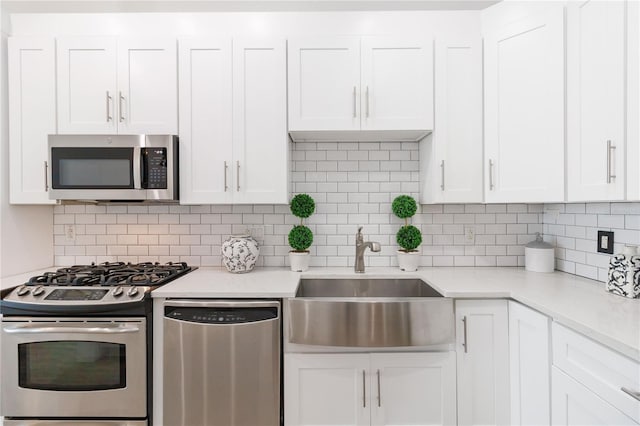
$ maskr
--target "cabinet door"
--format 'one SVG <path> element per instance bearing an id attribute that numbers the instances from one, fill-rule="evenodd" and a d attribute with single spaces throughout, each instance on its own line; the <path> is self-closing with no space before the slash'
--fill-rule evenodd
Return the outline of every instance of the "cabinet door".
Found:
<path id="1" fill-rule="evenodd" d="M 485 197 L 487 202 L 547 202 L 564 200 L 564 16 L 563 2 L 531 4 L 531 12 L 527 17 L 517 21 L 495 26 L 485 33 Z"/>
<path id="2" fill-rule="evenodd" d="M 422 186 L 422 202 L 429 203 L 456 202 L 483 202 L 482 167 L 483 142 L 482 137 L 482 48 L 480 39 L 458 40 L 440 39 L 435 42 L 435 129 L 430 138 L 426 138 L 420 145 L 423 175 L 426 180 Z"/>
<path id="3" fill-rule="evenodd" d="M 361 102 L 362 108 L 361 129 L 366 130 L 392 130 L 433 129 L 433 40 L 411 39 L 403 39 L 388 37 L 363 37 L 361 44 Z"/>
<path id="4" fill-rule="evenodd" d="M 369 369 L 369 354 L 285 354 L 284 361 L 285 425 L 291 426 L 332 425 L 353 425 L 370 426 L 370 406 L 373 401 L 370 394 L 370 382 L 367 376 Z"/>
<path id="5" fill-rule="evenodd" d="M 456 425 L 455 353 L 456 352 L 434 352 L 432 353 L 380 353 L 371 355 L 371 389 L 372 425 Z"/>
<path id="6" fill-rule="evenodd" d="M 518 303 L 509 301 L 509 344 L 511 388 L 511 425 L 524 425 L 541 426 L 550 424 L 550 337 L 549 332 L 550 322 L 548 317 Z"/>
<path id="7" fill-rule="evenodd" d="M 509 360 L 507 300 L 463 300 L 456 302 L 457 367 L 458 425 L 509 425 Z"/>
<path id="8" fill-rule="evenodd" d="M 290 40 L 288 49 L 289 107 L 289 130 L 294 131 L 325 130 L 360 130 L 360 37 L 318 37 L 316 38 L 302 38 Z"/>
<path id="9" fill-rule="evenodd" d="M 583 1 L 569 3 L 567 13 L 567 81 L 568 201 L 624 200 L 625 192 L 625 3 L 621 1 Z"/>
<path id="10" fill-rule="evenodd" d="M 89 134 L 115 134 L 117 130 L 115 105 L 117 101 L 116 84 L 116 38 L 104 37 L 62 37 L 57 39 L 57 71 L 58 121 L 58 132 L 62 134 L 84 133 Z"/>
<path id="11" fill-rule="evenodd" d="M 118 133 L 123 134 L 177 134 L 177 84 L 176 39 L 153 38 L 147 39 L 140 39 L 119 39 L 118 44 Z"/>
<path id="12" fill-rule="evenodd" d="M 289 143 L 286 124 L 286 43 L 283 39 L 240 40 L 234 39 L 233 44 L 233 177 L 234 203 L 288 203 L 288 185 Z"/>
<path id="13" fill-rule="evenodd" d="M 231 203 L 233 198 L 232 181 L 232 56 L 230 39 L 186 39 L 179 42 L 179 59 L 180 167 L 180 203 L 185 204 L 202 204 Z"/>
<path id="14" fill-rule="evenodd" d="M 55 40 L 50 38 L 9 38 L 8 43 L 9 118 L 10 158 L 9 164 L 10 172 L 10 203 L 15 204 L 54 204 L 56 200 L 49 200 L 47 178 L 47 134 L 56 134 L 55 63 Z"/>
<path id="15" fill-rule="evenodd" d="M 637 426 L 638 424 L 592 392 L 584 386 L 554 366 L 552 370 L 552 424 L 559 426 L 585 426 L 614 425 L 619 426 L 630 425 Z"/>

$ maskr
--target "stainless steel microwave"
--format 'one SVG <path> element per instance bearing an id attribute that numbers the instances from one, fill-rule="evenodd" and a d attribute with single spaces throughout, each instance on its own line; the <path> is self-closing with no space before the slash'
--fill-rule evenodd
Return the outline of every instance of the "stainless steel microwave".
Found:
<path id="1" fill-rule="evenodd" d="M 133 201 L 175 201 L 179 200 L 178 163 L 178 137 L 171 135 L 49 135 L 48 140 L 49 165 L 48 178 L 50 183 L 49 198 L 57 200 Z"/>

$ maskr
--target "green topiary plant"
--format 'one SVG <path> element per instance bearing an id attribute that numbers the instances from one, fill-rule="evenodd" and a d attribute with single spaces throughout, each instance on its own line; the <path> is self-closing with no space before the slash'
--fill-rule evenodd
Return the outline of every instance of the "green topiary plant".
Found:
<path id="1" fill-rule="evenodd" d="M 400 195 L 393 200 L 392 205 L 392 212 L 398 217 L 405 220 L 405 224 L 399 230 L 396 236 L 396 240 L 399 246 L 406 252 L 416 251 L 422 241 L 421 231 L 413 225 L 409 225 L 408 219 L 414 215 L 417 211 L 417 203 L 413 197 L 406 195 Z"/>
<path id="2" fill-rule="evenodd" d="M 306 252 L 313 242 L 313 232 L 303 223 L 303 219 L 307 218 L 313 214 L 315 210 L 315 203 L 312 197 L 306 194 L 298 194 L 290 201 L 290 208 L 293 215 L 300 218 L 300 224 L 293 227 L 288 236 L 288 241 L 294 252 Z"/>

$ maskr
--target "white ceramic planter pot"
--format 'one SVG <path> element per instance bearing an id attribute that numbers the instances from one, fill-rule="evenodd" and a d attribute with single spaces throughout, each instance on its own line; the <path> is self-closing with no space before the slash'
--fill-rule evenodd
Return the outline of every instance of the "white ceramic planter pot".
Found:
<path id="1" fill-rule="evenodd" d="M 399 249 L 397 252 L 398 261 L 398 265 L 401 271 L 412 272 L 417 271 L 420 265 L 421 256 L 421 252 L 419 250 L 410 252 L 405 252 Z"/>
<path id="2" fill-rule="evenodd" d="M 303 272 L 309 270 L 310 256 L 310 252 L 298 252 L 290 251 L 289 253 L 290 265 L 291 271 L 296 272 Z"/>
<path id="3" fill-rule="evenodd" d="M 234 273 L 243 273 L 250 272 L 254 267 L 259 255 L 259 247 L 257 241 L 252 237 L 248 235 L 242 235 L 238 236 L 231 236 L 223 242 L 221 250 L 222 258 L 224 264 L 228 271 Z"/>

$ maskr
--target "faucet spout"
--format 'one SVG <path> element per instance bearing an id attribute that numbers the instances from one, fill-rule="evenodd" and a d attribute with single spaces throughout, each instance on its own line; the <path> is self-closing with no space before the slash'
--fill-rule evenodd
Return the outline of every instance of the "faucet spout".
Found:
<path id="1" fill-rule="evenodd" d="M 381 252 L 381 246 L 379 242 L 369 241 L 365 242 L 362 233 L 361 234 L 362 227 L 359 227 L 356 236 L 356 254 L 354 268 L 355 273 L 365 273 L 364 257 L 364 253 L 367 247 L 373 252 Z"/>

